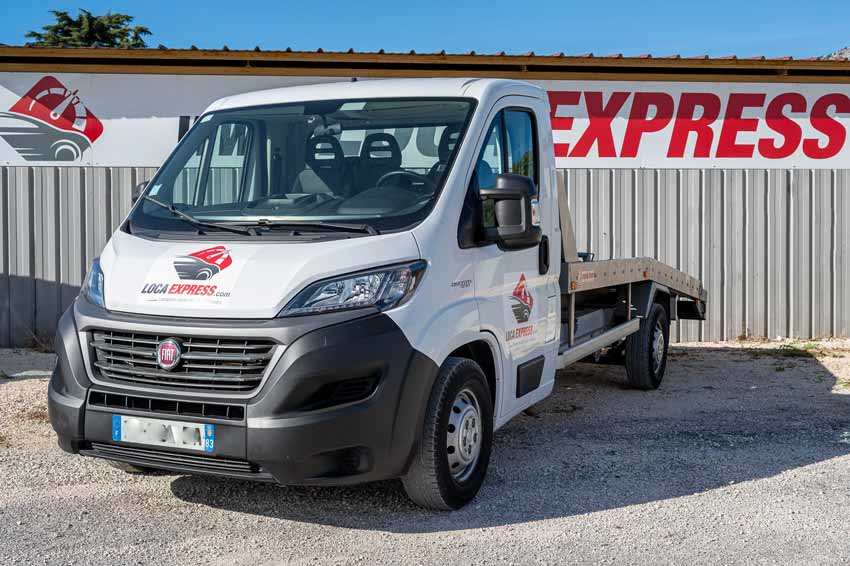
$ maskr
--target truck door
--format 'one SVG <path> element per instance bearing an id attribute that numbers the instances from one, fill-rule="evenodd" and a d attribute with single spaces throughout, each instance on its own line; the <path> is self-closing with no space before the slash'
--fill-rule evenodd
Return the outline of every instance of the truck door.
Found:
<path id="1" fill-rule="evenodd" d="M 540 246 L 517 250 L 502 249 L 496 243 L 477 247 L 475 273 L 476 291 L 482 325 L 497 335 L 503 351 L 503 379 L 496 422 L 502 422 L 544 397 L 551 389 L 557 353 L 559 302 L 557 285 L 559 261 L 550 259 L 549 248 L 553 237 L 551 208 L 552 190 L 541 191 L 541 182 L 551 183 L 552 179 L 540 159 L 537 119 L 546 115 L 543 102 L 523 97 L 509 97 L 491 115 L 488 129 L 471 181 L 470 190 L 473 195 L 478 189 L 493 186 L 498 174 L 515 173 L 531 177 L 538 191 L 532 202 L 532 222 L 541 226 L 544 236 Z M 496 221 L 491 202 L 484 200 L 482 212 L 484 227 L 492 227 Z"/>

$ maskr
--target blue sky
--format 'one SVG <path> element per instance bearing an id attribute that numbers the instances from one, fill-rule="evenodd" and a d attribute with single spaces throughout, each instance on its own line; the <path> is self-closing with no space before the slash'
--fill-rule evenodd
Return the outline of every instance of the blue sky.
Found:
<path id="1" fill-rule="evenodd" d="M 0 8 L 0 43 L 22 44 L 27 30 L 38 29 L 52 19 L 47 10 L 62 9 L 75 13 L 81 6 L 95 13 L 122 12 L 136 16 L 136 23 L 150 27 L 155 34 L 147 40 L 151 46 L 187 47 L 218 48 L 225 44 L 234 49 L 247 48 L 313 50 L 320 47 L 329 50 L 359 50 L 416 51 L 489 52 L 583 53 L 636 55 L 643 53 L 723 56 L 727 54 L 806 57 L 825 54 L 850 44 L 850 3 L 846 0 L 776 0 L 652 1 L 490 0 L 485 2 L 461 0 L 403 1 L 268 0 L 144 1 L 27 1 L 13 4 L 5 0 Z"/>

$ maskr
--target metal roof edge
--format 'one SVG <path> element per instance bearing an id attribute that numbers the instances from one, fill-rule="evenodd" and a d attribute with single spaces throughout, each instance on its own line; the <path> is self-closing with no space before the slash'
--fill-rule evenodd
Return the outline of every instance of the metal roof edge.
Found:
<path id="1" fill-rule="evenodd" d="M 254 50 L 170 49 L 162 47 L 140 49 L 0 46 L 0 71 L 22 72 L 28 69 L 41 72 L 52 67 L 52 72 L 103 72 L 182 74 L 295 74 L 302 72 L 333 71 L 350 75 L 376 76 L 382 71 L 402 72 L 453 73 L 469 76 L 481 72 L 491 76 L 532 77 L 582 74 L 586 73 L 686 75 L 727 75 L 750 76 L 755 80 L 763 79 L 792 80 L 795 76 L 810 80 L 820 77 L 833 82 L 850 82 L 850 60 L 772 58 L 706 57 L 683 57 L 678 55 L 659 57 L 643 54 L 635 56 L 597 56 L 590 53 L 572 56 L 561 53 L 545 55 L 530 53 L 520 55 L 468 53 L 407 53 L 340 51 L 295 51 L 290 49 L 279 51 Z"/>

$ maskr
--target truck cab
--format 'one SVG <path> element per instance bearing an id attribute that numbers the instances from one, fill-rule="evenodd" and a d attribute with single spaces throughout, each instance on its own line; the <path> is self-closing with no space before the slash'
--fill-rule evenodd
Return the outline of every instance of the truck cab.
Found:
<path id="1" fill-rule="evenodd" d="M 494 430 L 551 393 L 556 369 L 576 342 L 576 320 L 562 321 L 565 269 L 549 109 L 545 90 L 517 81 L 472 78 L 364 81 L 278 89 L 233 96 L 217 101 L 204 112 L 149 183 L 140 190 L 134 206 L 92 266 L 79 297 L 61 319 L 55 346 L 60 359 L 49 386 L 50 418 L 64 451 L 102 458 L 130 472 L 158 469 L 292 484 L 337 485 L 400 477 L 413 501 L 430 508 L 456 509 L 475 497 L 487 471 Z M 611 315 L 588 339 L 626 337 Z"/>

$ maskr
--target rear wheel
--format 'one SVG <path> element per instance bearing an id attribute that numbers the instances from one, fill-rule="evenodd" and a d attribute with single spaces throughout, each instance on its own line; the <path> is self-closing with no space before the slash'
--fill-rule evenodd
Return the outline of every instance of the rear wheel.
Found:
<path id="1" fill-rule="evenodd" d="M 485 375 L 477 363 L 468 359 L 451 357 L 444 363 L 434 384 L 426 411 L 421 438 L 409 470 L 402 479 L 407 494 L 418 505 L 428 508 L 442 510 L 458 509 L 474 498 L 483 482 L 489 462 L 493 432 L 493 411 L 490 393 Z"/>
<path id="2" fill-rule="evenodd" d="M 641 321 L 640 328 L 637 332 L 628 337 L 626 344 L 625 366 L 629 383 L 636 388 L 644 390 L 657 389 L 662 382 L 666 368 L 669 337 L 669 323 L 665 309 L 660 305 L 654 302 L 651 306 L 647 317 Z"/>

